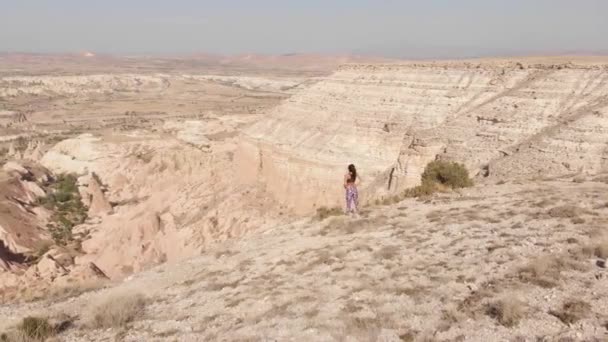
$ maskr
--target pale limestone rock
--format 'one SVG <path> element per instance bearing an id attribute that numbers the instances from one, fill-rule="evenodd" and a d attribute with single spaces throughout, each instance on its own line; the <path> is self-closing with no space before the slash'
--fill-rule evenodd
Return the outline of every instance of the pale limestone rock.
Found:
<path id="1" fill-rule="evenodd" d="M 8 153 L 7 155 L 10 157 L 14 157 L 16 153 L 15 147 L 13 142 L 12 142 L 9 144 Z"/>
<path id="2" fill-rule="evenodd" d="M 342 204 L 341 178 L 350 162 L 357 165 L 362 179 L 362 197 L 401 192 L 405 188 L 417 185 L 427 163 L 438 158 L 463 162 L 473 176 L 486 174 L 489 168 L 489 177 L 506 178 L 528 177 L 532 174 L 559 175 L 583 171 L 593 173 L 608 170 L 606 148 L 608 141 L 608 83 L 603 81 L 608 75 L 608 69 L 602 65 L 557 65 L 545 64 L 520 66 L 513 61 L 480 63 L 456 62 L 414 63 L 342 66 L 332 75 L 292 97 L 276 108 L 266 117 L 245 130 L 235 157 L 239 169 L 248 171 L 237 174 L 242 184 L 253 184 L 263 181 L 276 199 L 303 213 L 323 205 L 336 206 Z"/>
<path id="3" fill-rule="evenodd" d="M 49 279 L 53 279 L 61 275 L 64 275 L 68 273 L 67 269 L 59 264 L 51 255 L 47 253 L 41 259 L 36 266 L 38 276 L 42 278 Z"/>
<path id="4" fill-rule="evenodd" d="M 3 165 L 3 170 L 8 173 L 11 174 L 15 175 L 16 174 L 20 176 L 24 176 L 29 174 L 30 173 L 25 167 L 18 163 L 13 161 L 9 161 Z"/>
<path id="5" fill-rule="evenodd" d="M 93 216 L 106 215 L 112 212 L 112 207 L 109 202 L 106 198 L 98 182 L 95 177 L 90 176 L 88 185 L 87 192 L 90 197 L 89 204 L 88 216 Z"/>
<path id="6" fill-rule="evenodd" d="M 41 197 L 46 197 L 46 194 L 44 190 L 35 182 L 27 181 L 23 181 L 22 183 L 26 189 L 26 191 L 30 193 L 31 194 L 33 198 L 32 200 L 34 200 Z"/>
<path id="7" fill-rule="evenodd" d="M 222 141 L 221 145 L 211 141 L 212 149 L 202 149 L 180 138 L 179 132 L 191 124 L 176 123 L 166 128 L 175 138 L 142 132 L 136 134 L 109 136 L 102 138 L 86 135 L 60 142 L 43 157 L 42 162 L 55 172 L 95 172 L 104 182 L 108 190 L 103 193 L 107 201 L 118 203 L 112 215 L 87 220 L 86 229 L 90 238 L 83 242 L 82 247 L 86 254 L 76 258 L 76 264 L 93 262 L 111 278 L 118 279 L 132 272 L 144 269 L 160 262 L 181 260 L 198 254 L 209 243 L 243 235 L 258 229 L 263 229 L 279 219 L 279 211 L 269 209 L 276 205 L 258 187 L 244 187 L 234 182 L 234 172 L 231 155 L 237 145 L 231 140 Z M 238 125 L 236 121 L 209 128 L 211 132 L 222 132 L 230 127 Z M 85 232 L 81 227 L 75 227 L 74 232 Z M 84 176 L 81 183 L 88 183 Z M 205 125 L 192 124 L 197 128 Z M 89 194 L 88 188 L 82 194 Z"/>

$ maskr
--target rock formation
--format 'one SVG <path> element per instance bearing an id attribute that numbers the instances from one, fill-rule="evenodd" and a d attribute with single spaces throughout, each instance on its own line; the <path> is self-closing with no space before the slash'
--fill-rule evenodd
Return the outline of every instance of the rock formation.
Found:
<path id="1" fill-rule="evenodd" d="M 106 198 L 96 177 L 93 172 L 89 180 L 87 191 L 90 199 L 87 201 L 89 206 L 88 214 L 90 217 L 95 216 L 108 214 L 112 212 L 112 206 Z"/>
<path id="2" fill-rule="evenodd" d="M 263 179 L 268 190 L 279 200 L 304 213 L 322 205 L 337 205 L 341 199 L 341 178 L 348 163 L 355 163 L 359 168 L 368 194 L 380 195 L 416 185 L 425 165 L 436 158 L 450 159 L 465 163 L 473 175 L 507 178 L 527 177 L 531 174 L 556 175 L 578 172 L 596 173 L 606 169 L 606 144 L 608 140 L 608 69 L 606 65 L 576 64 L 526 64 L 511 62 L 414 63 L 373 65 L 347 65 L 315 85 L 295 95 L 271 112 L 269 116 L 246 129 L 236 157 L 241 169 L 251 170 L 240 177 L 246 185 Z"/>
<path id="3" fill-rule="evenodd" d="M 176 122 L 167 125 L 162 133 L 119 134 L 109 137 L 86 135 L 62 141 L 45 154 L 40 163 L 57 173 L 98 174 L 108 191 L 102 192 L 95 181 L 90 181 L 85 197 L 95 194 L 105 197 L 103 208 L 108 209 L 107 203 L 115 204 L 112 215 L 88 222 L 74 229 L 74 233 L 91 236 L 81 244 L 85 254 L 76 258 L 76 265 L 85 265 L 92 261 L 109 277 L 115 279 L 165 261 L 174 261 L 197 255 L 208 243 L 244 235 L 277 222 L 286 211 L 275 209 L 281 207 L 256 186 L 244 187 L 234 183 L 236 169 L 231 165 L 237 138 L 234 128 L 239 123 L 227 118 L 212 120 L 208 123 Z M 93 195 L 90 205 L 92 215 L 98 208 Z M 196 133 L 191 127 L 201 128 Z"/>

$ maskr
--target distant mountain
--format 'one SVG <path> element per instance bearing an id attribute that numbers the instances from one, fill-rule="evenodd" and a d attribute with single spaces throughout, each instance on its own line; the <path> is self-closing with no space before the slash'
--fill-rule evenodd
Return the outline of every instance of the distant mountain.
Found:
<path id="1" fill-rule="evenodd" d="M 126 71 L 135 69 L 140 72 L 146 70 L 160 72 L 183 71 L 187 70 L 201 72 L 220 72 L 230 69 L 245 72 L 253 70 L 264 70 L 305 71 L 312 75 L 329 73 L 341 64 L 358 62 L 362 63 L 391 61 L 387 58 L 356 54 L 333 55 L 292 53 L 277 55 L 254 54 L 224 55 L 205 53 L 182 55 L 131 55 L 125 56 L 101 54 L 88 51 L 83 52 L 58 54 L 24 53 L 0 53 L 0 71 L 23 70 L 30 72 L 40 72 L 46 70 L 69 70 L 73 72 L 108 71 Z"/>

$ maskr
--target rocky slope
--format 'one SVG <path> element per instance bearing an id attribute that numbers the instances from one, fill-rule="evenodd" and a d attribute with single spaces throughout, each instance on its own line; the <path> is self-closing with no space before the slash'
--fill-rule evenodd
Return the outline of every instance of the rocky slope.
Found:
<path id="1" fill-rule="evenodd" d="M 409 199 L 391 206 L 366 208 L 361 218 L 332 217 L 322 221 L 307 219 L 274 228 L 245 239 L 234 239 L 209 247 L 201 256 L 184 262 L 167 264 L 133 276 L 111 287 L 64 301 L 0 306 L 0 331 L 17 323 L 24 316 L 60 317 L 63 312 L 74 318 L 70 327 L 58 337 L 63 341 L 216 341 L 434 341 L 604 341 L 607 335 L 608 303 L 607 272 L 597 255 L 608 257 L 608 242 L 605 231 L 608 197 L 606 184 L 598 181 L 564 179 L 538 182 L 508 182 L 502 185 L 482 186 L 456 193 L 439 195 L 424 201 Z M 139 293 L 148 299 L 144 311 L 130 324 L 103 329 L 90 328 L 90 320 L 97 303 L 112 303 L 115 312 L 128 309 L 112 298 L 135 298 Z"/>
<path id="2" fill-rule="evenodd" d="M 568 174 L 577 172 L 594 173 L 605 170 L 605 147 L 608 140 L 608 66 L 604 64 L 537 64 L 508 61 L 385 64 L 381 65 L 347 65 L 315 85 L 295 95 L 273 110 L 268 117 L 247 129 L 237 157 L 243 168 L 256 171 L 242 179 L 245 183 L 264 179 L 269 190 L 279 199 L 304 212 L 319 206 L 339 204 L 341 178 L 347 164 L 356 163 L 367 186 L 365 193 L 379 196 L 416 185 L 425 164 L 437 158 L 451 159 L 464 163 L 474 175 L 507 178 Z"/>

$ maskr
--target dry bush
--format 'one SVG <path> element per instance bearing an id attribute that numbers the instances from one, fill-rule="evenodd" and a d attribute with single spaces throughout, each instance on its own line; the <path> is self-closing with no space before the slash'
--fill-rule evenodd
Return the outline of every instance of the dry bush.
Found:
<path id="1" fill-rule="evenodd" d="M 473 183 L 469 176 L 468 172 L 464 165 L 452 162 L 438 160 L 430 163 L 426 166 L 422 176 L 422 183 L 435 183 L 444 185 L 454 189 L 459 188 L 469 187 L 473 185 Z"/>
<path id="2" fill-rule="evenodd" d="M 385 197 L 380 200 L 380 198 L 377 203 L 383 205 L 390 205 L 398 203 L 402 200 L 403 200 L 403 197 L 402 196 L 394 195 L 395 196 Z"/>
<path id="3" fill-rule="evenodd" d="M 323 225 L 319 231 L 319 235 L 324 236 L 332 233 L 336 233 L 353 234 L 364 230 L 369 228 L 381 226 L 384 221 L 376 219 L 377 220 L 371 220 L 367 218 L 357 219 L 349 219 L 345 216 L 341 217 L 333 217 L 327 220 L 327 223 Z"/>
<path id="4" fill-rule="evenodd" d="M 439 188 L 437 184 L 431 182 L 427 182 L 413 188 L 407 189 L 403 192 L 403 197 L 408 198 L 424 197 L 429 196 L 437 192 Z"/>
<path id="5" fill-rule="evenodd" d="M 541 257 L 531 262 L 527 265 L 519 269 L 518 273 L 520 280 L 528 282 L 547 288 L 556 286 L 559 278 L 560 269 L 559 264 L 555 258 L 547 257 Z"/>
<path id="6" fill-rule="evenodd" d="M 436 210 L 438 211 L 433 211 L 427 214 L 426 217 L 429 221 L 429 222 L 433 223 L 436 222 L 441 221 L 441 220 L 445 214 L 440 210 Z"/>
<path id="7" fill-rule="evenodd" d="M 467 170 L 463 165 L 453 162 L 441 161 L 439 160 L 431 162 L 426 166 L 421 178 L 421 185 L 408 189 L 403 193 L 402 197 L 422 197 L 429 196 L 437 192 L 460 188 L 469 187 L 473 185 L 473 182 L 470 178 Z"/>
<path id="8" fill-rule="evenodd" d="M 571 219 L 571 222 L 576 225 L 580 224 L 584 224 L 586 222 L 585 219 L 579 217 L 575 217 Z"/>
<path id="9" fill-rule="evenodd" d="M 12 331 L 5 333 L 0 334 L 0 341 L 5 342 L 38 342 L 45 341 L 41 339 L 37 339 L 27 336 L 23 331 L 19 330 L 14 330 L 16 331 Z"/>
<path id="10" fill-rule="evenodd" d="M 541 257 L 532 261 L 527 265 L 518 269 L 518 276 L 520 280 L 527 282 L 546 288 L 551 288 L 557 286 L 562 271 L 571 269 L 580 270 L 584 270 L 585 265 L 577 261 L 577 256 L 568 254 L 561 256 L 547 256 Z"/>
<path id="11" fill-rule="evenodd" d="M 94 328 L 100 328 L 123 327 L 142 316 L 147 302 L 146 298 L 140 294 L 121 294 L 117 295 L 114 295 L 95 305 L 90 309 L 89 318 L 90 320 L 89 325 Z"/>
<path id="12" fill-rule="evenodd" d="M 24 318 L 18 328 L 24 335 L 35 340 L 44 340 L 49 337 L 55 334 L 55 329 L 49 322 L 47 318 L 33 317 L 29 316 Z"/>
<path id="13" fill-rule="evenodd" d="M 34 286 L 23 288 L 19 293 L 12 296 L 11 300 L 19 300 L 25 302 L 32 302 L 41 301 L 50 302 L 50 303 L 63 301 L 73 297 L 77 297 L 87 292 L 103 288 L 107 283 L 101 280 L 77 283 L 70 285 L 53 287 L 49 288 Z"/>
<path id="14" fill-rule="evenodd" d="M 608 176 L 606 175 L 601 175 L 603 176 L 599 176 L 591 180 L 594 182 L 599 182 L 608 184 Z"/>
<path id="15" fill-rule="evenodd" d="M 576 206 L 570 205 L 564 205 L 562 206 L 554 207 L 548 211 L 549 216 L 555 218 L 572 218 L 570 219 L 576 218 L 581 214 L 586 213 L 583 209 Z"/>
<path id="16" fill-rule="evenodd" d="M 391 245 L 389 246 L 385 246 L 380 249 L 373 254 L 379 259 L 385 259 L 389 260 L 394 258 L 399 255 L 400 249 L 400 247 L 395 245 Z"/>
<path id="17" fill-rule="evenodd" d="M 486 314 L 495 319 L 502 325 L 507 327 L 511 327 L 516 326 L 523 317 L 525 313 L 525 308 L 523 303 L 517 299 L 512 297 L 505 297 L 490 304 L 489 303 L 486 309 Z"/>
<path id="18" fill-rule="evenodd" d="M 22 319 L 21 323 L 9 332 L 0 334 L 0 341 L 5 342 L 33 342 L 44 341 L 53 336 L 56 335 L 57 331 L 55 327 L 51 324 L 47 318 L 29 316 Z"/>
<path id="19" fill-rule="evenodd" d="M 466 318 L 464 314 L 460 312 L 454 307 L 450 307 L 442 311 L 441 320 L 437 328 L 440 332 L 448 331 L 454 324 L 458 324 Z"/>
<path id="20" fill-rule="evenodd" d="M 594 254 L 596 257 L 605 259 L 608 258 L 608 240 L 604 240 L 604 241 L 597 243 L 594 250 Z"/>
<path id="21" fill-rule="evenodd" d="M 604 259 L 608 258 L 608 238 L 599 238 L 599 241 L 590 245 L 583 247 L 581 251 L 583 255 L 588 256 L 593 256 Z"/>
<path id="22" fill-rule="evenodd" d="M 552 204 L 552 201 L 549 201 L 548 199 L 544 199 L 538 202 L 533 203 L 533 206 L 543 208 L 545 208 Z"/>
<path id="23" fill-rule="evenodd" d="M 584 175 L 581 175 L 574 177 L 572 181 L 575 183 L 584 183 L 586 181 L 586 177 Z"/>
<path id="24" fill-rule="evenodd" d="M 317 217 L 319 220 L 323 220 L 329 217 L 334 216 L 339 216 L 344 214 L 342 210 L 340 208 L 334 207 L 332 208 L 328 208 L 323 206 L 317 209 Z"/>
<path id="25" fill-rule="evenodd" d="M 63 301 L 70 298 L 77 297 L 85 293 L 103 288 L 106 284 L 106 282 L 101 280 L 96 281 L 92 281 L 80 283 L 69 286 L 64 286 L 52 288 L 45 299 L 47 300 L 56 302 Z"/>
<path id="26" fill-rule="evenodd" d="M 355 315 L 348 315 L 343 321 L 344 325 L 342 331 L 338 331 L 332 334 L 335 339 L 341 341 L 347 340 L 366 341 L 377 341 L 382 329 L 391 329 L 396 328 L 397 324 L 392 314 L 379 312 L 375 312 L 375 317 L 363 317 Z"/>
<path id="27" fill-rule="evenodd" d="M 591 312 L 591 307 L 588 303 L 578 300 L 569 300 L 564 303 L 560 309 L 556 310 L 550 310 L 548 313 L 556 317 L 565 324 L 571 324 L 576 322 L 582 319 L 587 317 Z"/>

